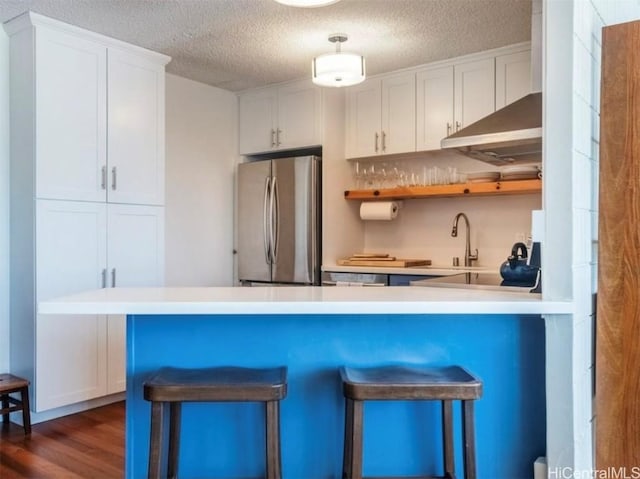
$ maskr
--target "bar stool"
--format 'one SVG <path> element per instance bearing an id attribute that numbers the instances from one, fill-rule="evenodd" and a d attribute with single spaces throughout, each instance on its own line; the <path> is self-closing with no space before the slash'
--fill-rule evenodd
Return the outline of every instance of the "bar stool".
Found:
<path id="1" fill-rule="evenodd" d="M 482 382 L 462 368 L 457 366 L 428 368 L 420 367 L 388 366 L 389 367 L 357 368 L 342 367 L 340 371 L 346 404 L 344 453 L 343 462 L 343 479 L 362 479 L 363 463 L 363 400 L 441 400 L 442 412 L 444 478 L 455 479 L 452 400 L 462 400 L 462 411 L 465 479 L 476 479 L 474 424 L 474 401 L 482 395 Z"/>
<path id="2" fill-rule="evenodd" d="M 30 411 L 28 390 L 29 382 L 28 380 L 9 374 L 0 374 L 0 391 L 1 407 L 0 412 L 3 418 L 3 424 L 9 423 L 9 412 L 22 411 L 23 424 L 25 435 L 31 435 L 31 430 Z M 19 392 L 21 399 L 19 400 L 10 396 L 10 394 Z"/>
<path id="3" fill-rule="evenodd" d="M 181 402 L 264 402 L 266 413 L 266 479 L 281 479 L 279 401 L 285 397 L 287 392 L 287 367 L 257 369 L 234 367 L 219 367 L 199 369 L 183 369 L 167 367 L 161 369 L 145 382 L 143 387 L 144 399 L 151 402 L 151 427 L 148 478 L 159 479 L 161 472 L 164 407 L 166 403 L 170 404 L 168 461 L 167 476 L 173 479 L 177 477 L 179 449 Z"/>

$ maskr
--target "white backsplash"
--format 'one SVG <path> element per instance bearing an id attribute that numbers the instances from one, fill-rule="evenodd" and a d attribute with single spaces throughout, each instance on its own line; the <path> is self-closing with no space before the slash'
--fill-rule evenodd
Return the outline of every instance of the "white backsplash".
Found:
<path id="1" fill-rule="evenodd" d="M 450 198 L 406 200 L 396 219 L 392 221 L 365 221 L 365 252 L 385 252 L 403 258 L 418 258 L 431 259 L 434 265 L 443 266 L 451 266 L 454 255 L 460 258 L 460 265 L 464 265 L 465 237 L 466 232 L 464 222 L 460 220 L 457 237 L 452 237 L 451 232 L 454 218 L 457 213 L 464 212 L 470 220 L 471 227 L 470 234 L 472 252 L 477 248 L 479 252 L 479 260 L 473 265 L 499 268 L 500 264 L 505 261 L 519 235 L 525 238 L 531 233 L 531 211 L 541 209 L 541 199 L 539 194 L 465 198 Z"/>

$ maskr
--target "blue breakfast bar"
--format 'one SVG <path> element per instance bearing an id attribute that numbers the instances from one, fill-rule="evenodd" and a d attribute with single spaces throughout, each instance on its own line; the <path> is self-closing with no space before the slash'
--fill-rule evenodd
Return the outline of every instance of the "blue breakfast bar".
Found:
<path id="1" fill-rule="evenodd" d="M 411 365 L 461 365 L 483 381 L 483 396 L 475 403 L 477 470 L 479 479 L 516 479 L 533 477 L 533 462 L 546 451 L 545 360 L 545 330 L 541 315 L 569 313 L 570 303 L 542 301 L 538 295 L 490 291 L 411 287 L 375 288 L 293 287 L 265 287 L 259 288 L 127 288 L 103 289 L 40 303 L 38 312 L 61 314 L 127 314 L 126 471 L 126 478 L 146 478 L 150 427 L 150 403 L 143 399 L 142 385 L 152 372 L 163 366 L 190 368 L 219 366 L 288 367 L 288 394 L 281 404 L 282 473 L 284 479 L 340 479 L 344 433 L 344 402 L 338 370 L 343 365 L 360 367 L 398 364 Z M 187 403 L 183 405 L 179 471 L 180 478 L 261 477 L 265 468 L 263 411 L 257 403 Z M 370 402 L 365 404 L 364 474 L 370 476 L 442 474 L 441 413 L 438 402 Z M 456 469 L 462 471 L 459 405 L 454 405 Z"/>

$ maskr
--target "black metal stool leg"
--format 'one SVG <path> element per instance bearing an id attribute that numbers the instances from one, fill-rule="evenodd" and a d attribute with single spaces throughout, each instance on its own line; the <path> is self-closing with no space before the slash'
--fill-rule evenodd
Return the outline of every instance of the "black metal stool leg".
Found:
<path id="1" fill-rule="evenodd" d="M 267 479 L 281 479 L 281 462 L 280 439 L 280 420 L 279 401 L 266 401 L 266 445 Z"/>
<path id="2" fill-rule="evenodd" d="M 176 479 L 178 474 L 178 461 L 180 437 L 181 415 L 181 402 L 170 402 L 170 409 L 169 439 L 168 460 L 168 465 L 167 474 L 169 479 Z"/>
<path id="3" fill-rule="evenodd" d="M 462 400 L 463 418 L 463 431 L 464 453 L 464 461 L 465 479 L 476 479 L 476 464 L 475 443 L 474 410 L 474 400 Z"/>
<path id="4" fill-rule="evenodd" d="M 21 388 L 22 415 L 23 417 L 23 424 L 25 435 L 30 435 L 31 433 L 30 407 L 29 398 L 28 387 Z"/>
<path id="5" fill-rule="evenodd" d="M 148 475 L 148 479 L 160 479 L 161 477 L 162 440 L 163 436 L 164 414 L 164 403 L 156 401 L 151 402 L 151 417 L 150 440 L 149 458 Z"/>
<path id="6" fill-rule="evenodd" d="M 455 463 L 454 448 L 453 425 L 453 419 L 452 400 L 442 400 L 442 422 L 443 444 L 443 453 L 444 475 L 445 478 L 455 478 Z"/>

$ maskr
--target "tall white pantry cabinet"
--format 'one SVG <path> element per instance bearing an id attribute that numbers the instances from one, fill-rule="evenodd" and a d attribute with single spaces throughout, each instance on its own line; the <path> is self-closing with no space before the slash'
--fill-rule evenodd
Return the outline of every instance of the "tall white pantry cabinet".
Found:
<path id="1" fill-rule="evenodd" d="M 86 315 L 37 315 L 37 301 L 93 289 L 119 286 L 161 286 L 164 279 L 164 70 L 168 57 L 35 14 L 29 11 L 4 25 L 10 37 L 11 179 L 10 208 L 11 371 L 32 381 L 32 407 L 39 412 L 124 391 L 125 335 L 123 316 Z"/>

